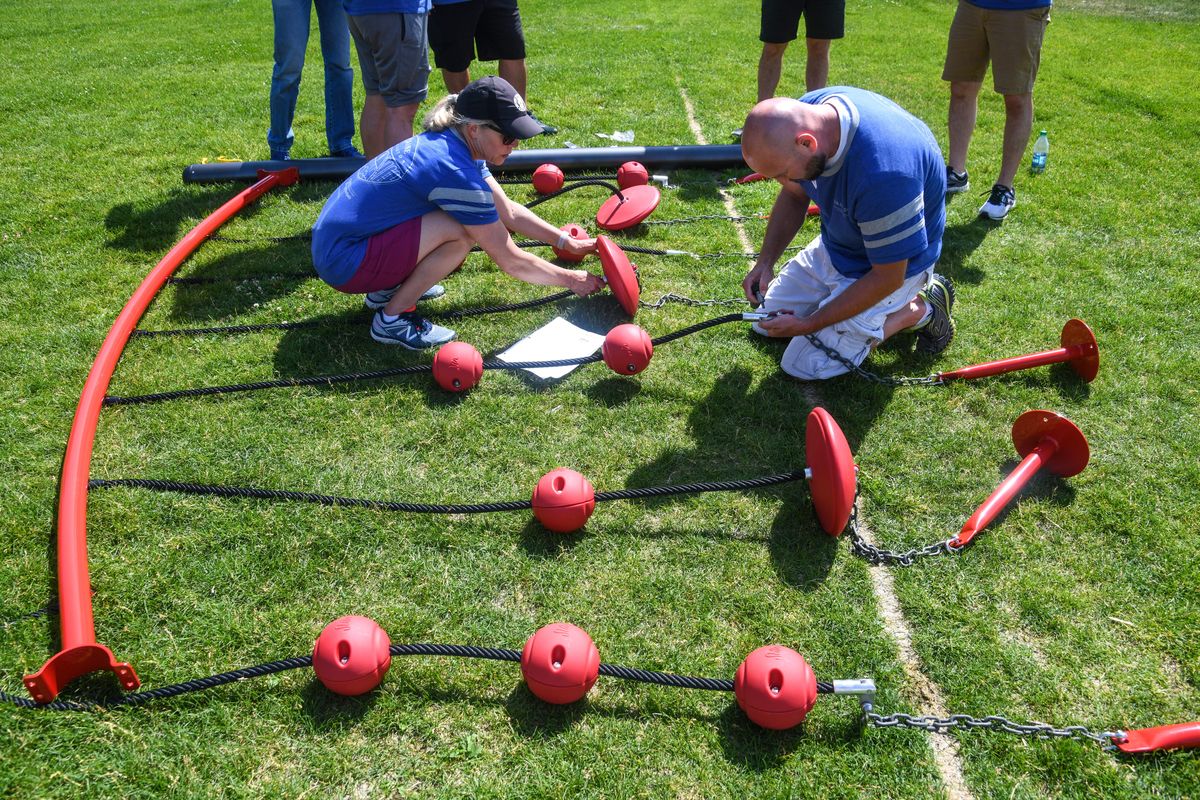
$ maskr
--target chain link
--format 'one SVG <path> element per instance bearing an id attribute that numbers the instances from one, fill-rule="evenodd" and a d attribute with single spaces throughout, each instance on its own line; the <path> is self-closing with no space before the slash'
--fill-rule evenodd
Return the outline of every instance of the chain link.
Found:
<path id="1" fill-rule="evenodd" d="M 639 301 L 639 307 L 644 309 L 657 310 L 669 303 L 675 303 L 694 307 L 729 305 L 744 305 L 748 302 L 743 298 L 697 300 L 672 292 L 660 296 L 656 301 L 651 303 L 643 300 Z"/>
<path id="2" fill-rule="evenodd" d="M 1068 726 L 1059 728 L 1040 722 L 1016 722 L 1002 716 L 994 715 L 979 718 L 964 714 L 952 714 L 944 718 L 932 716 L 915 716 L 903 713 L 882 715 L 870 710 L 865 710 L 865 717 L 868 723 L 878 728 L 903 727 L 941 734 L 958 729 L 985 729 L 1038 739 L 1067 738 L 1098 743 L 1110 750 L 1116 749 L 1116 742 L 1125 739 L 1121 732 L 1094 732 L 1083 726 Z"/>
<path id="3" fill-rule="evenodd" d="M 846 367 L 850 371 L 870 382 L 888 386 L 938 386 L 944 383 L 940 374 L 935 374 L 921 377 L 905 376 L 882 376 L 871 372 L 854 363 L 820 341 L 815 335 L 810 334 L 805 337 L 816 347 L 828 356 Z"/>
<path id="4" fill-rule="evenodd" d="M 915 548 L 901 553 L 880 548 L 866 540 L 857 525 L 858 505 L 861 488 L 857 486 L 848 525 L 852 553 L 876 565 L 909 567 L 920 557 L 957 554 L 963 548 L 952 545 L 953 539 L 937 542 L 921 548 Z"/>

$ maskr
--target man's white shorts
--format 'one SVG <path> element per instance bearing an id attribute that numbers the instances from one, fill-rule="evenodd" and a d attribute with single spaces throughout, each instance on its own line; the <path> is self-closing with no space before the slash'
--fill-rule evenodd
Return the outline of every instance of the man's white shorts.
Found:
<path id="1" fill-rule="evenodd" d="M 790 310 L 799 316 L 807 316 L 824 306 L 856 281 L 837 272 L 832 263 L 819 235 L 783 267 L 767 289 L 760 311 Z M 905 307 L 927 284 L 933 272 L 932 267 L 905 280 L 901 287 L 874 306 L 853 317 L 818 331 L 815 335 L 825 345 L 855 365 L 860 364 L 883 339 L 883 325 L 888 315 Z M 819 350 L 804 335 L 792 338 L 781 360 L 781 368 L 790 375 L 806 380 L 827 379 L 849 371 L 848 367 Z M 756 324 L 752 327 L 760 334 L 765 332 Z"/>

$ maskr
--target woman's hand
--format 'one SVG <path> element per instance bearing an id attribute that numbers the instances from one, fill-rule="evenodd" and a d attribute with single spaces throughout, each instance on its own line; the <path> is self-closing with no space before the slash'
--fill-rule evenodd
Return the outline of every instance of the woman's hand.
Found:
<path id="1" fill-rule="evenodd" d="M 573 277 L 573 281 L 569 287 L 577 296 L 584 297 L 599 291 L 605 287 L 605 281 L 600 277 L 592 274 L 584 270 L 573 270 L 568 271 Z"/>

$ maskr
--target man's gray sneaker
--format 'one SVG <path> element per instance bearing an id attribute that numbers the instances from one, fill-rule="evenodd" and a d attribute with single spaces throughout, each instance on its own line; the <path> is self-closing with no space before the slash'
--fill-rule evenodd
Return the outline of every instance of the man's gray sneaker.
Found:
<path id="1" fill-rule="evenodd" d="M 923 298 L 931 310 L 930 316 L 923 326 L 916 331 L 916 348 L 918 352 L 935 355 L 944 351 L 951 343 L 956 331 L 956 325 L 951 315 L 955 299 L 954 285 L 949 278 L 934 273 L 925 289 L 918 293 L 919 297 Z"/>
<path id="2" fill-rule="evenodd" d="M 364 302 L 367 308 L 374 309 L 383 309 L 398 290 L 399 286 L 389 289 L 370 292 L 365 295 Z M 440 284 L 435 284 L 418 298 L 418 303 L 439 298 L 445 294 L 445 288 Z"/>
<path id="3" fill-rule="evenodd" d="M 398 344 L 410 350 L 428 349 L 448 342 L 455 338 L 456 334 L 454 330 L 433 324 L 428 320 L 412 312 L 399 315 L 395 321 L 384 322 L 383 311 L 379 310 L 373 317 L 370 332 L 372 338 L 381 343 L 390 344 Z"/>

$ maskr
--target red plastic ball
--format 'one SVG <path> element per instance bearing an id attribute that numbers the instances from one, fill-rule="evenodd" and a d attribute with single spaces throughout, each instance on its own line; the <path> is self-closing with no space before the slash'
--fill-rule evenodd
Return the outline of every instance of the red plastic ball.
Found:
<path id="1" fill-rule="evenodd" d="M 785 730 L 800 724 L 814 705 L 817 693 L 816 679 L 812 669 L 800 654 L 784 646 L 773 645 L 759 648 L 749 654 L 739 667 L 735 676 L 734 689 L 738 704 L 752 721 L 762 727 L 775 730 Z"/>
<path id="2" fill-rule="evenodd" d="M 564 186 L 564 174 L 560 168 L 554 164 L 546 163 L 536 168 L 532 177 L 532 183 L 535 190 L 541 194 L 549 194 L 557 191 Z"/>
<path id="3" fill-rule="evenodd" d="M 589 235 L 586 229 L 575 223 L 570 223 L 560 227 L 560 230 L 564 232 L 572 239 L 588 239 Z M 585 256 L 572 253 L 553 245 L 553 250 L 557 258 L 567 262 L 576 263 L 581 262 Z"/>
<path id="4" fill-rule="evenodd" d="M 462 392 L 473 388 L 480 380 L 483 370 L 482 358 L 478 350 L 468 343 L 456 341 L 448 343 L 440 348 L 435 355 L 432 366 L 433 377 L 440 387 L 450 392 Z"/>
<path id="5" fill-rule="evenodd" d="M 354 696 L 366 693 L 378 686 L 390 667 L 390 640 L 387 634 L 374 620 L 362 616 L 350 615 L 336 619 L 328 624 L 315 641 L 312 657 L 314 671 L 323 685 L 336 694 Z"/>
<path id="6" fill-rule="evenodd" d="M 589 635 L 577 626 L 567 623 L 552 623 L 541 628 L 528 639 L 522 652 L 521 667 L 523 677 L 530 690 L 542 700 L 556 704 L 568 704 L 582 699 L 597 680 L 600 661 L 598 649 Z"/>
<path id="7" fill-rule="evenodd" d="M 532 498 L 532 505 L 535 516 L 544 527 L 551 531 L 562 533 L 569 533 L 580 529 L 586 524 L 595 507 L 595 491 L 591 483 L 580 473 L 566 468 L 557 468 L 545 474 L 536 485 Z"/>
<path id="8" fill-rule="evenodd" d="M 653 343 L 647 332 L 635 324 L 627 323 L 615 327 L 606 335 L 601 351 L 605 363 L 615 372 L 622 375 L 631 375 L 639 373 L 646 368 L 653 355 Z"/>
<path id="9" fill-rule="evenodd" d="M 649 184 L 649 174 L 647 168 L 640 163 L 635 161 L 624 162 L 618 169 L 617 174 L 617 181 L 619 188 L 624 189 L 634 186 Z"/>

